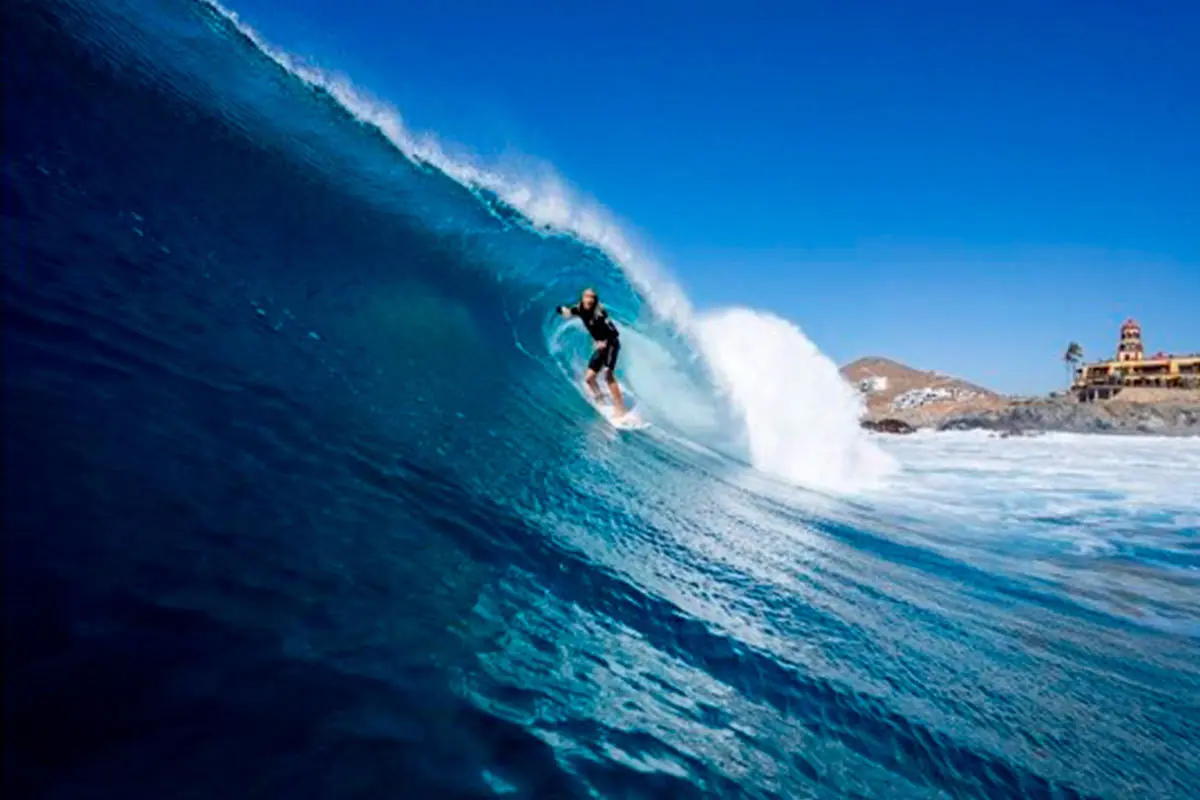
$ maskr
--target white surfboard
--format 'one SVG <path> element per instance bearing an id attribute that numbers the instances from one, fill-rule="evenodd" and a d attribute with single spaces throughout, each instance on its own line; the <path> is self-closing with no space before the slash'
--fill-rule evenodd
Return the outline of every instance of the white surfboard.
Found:
<path id="1" fill-rule="evenodd" d="M 642 419 L 635 408 L 629 408 L 624 414 L 618 415 L 610 401 L 606 398 L 600 402 L 588 399 L 596 409 L 613 427 L 623 430 L 641 430 L 649 427 L 651 424 Z"/>

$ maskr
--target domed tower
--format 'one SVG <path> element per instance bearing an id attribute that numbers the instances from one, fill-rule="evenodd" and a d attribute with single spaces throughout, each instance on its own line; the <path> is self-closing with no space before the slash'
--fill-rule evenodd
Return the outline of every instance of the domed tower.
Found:
<path id="1" fill-rule="evenodd" d="M 1121 327 L 1120 340 L 1118 347 L 1117 361 L 1141 361 L 1144 357 L 1144 351 L 1140 326 L 1134 319 L 1127 319 Z"/>

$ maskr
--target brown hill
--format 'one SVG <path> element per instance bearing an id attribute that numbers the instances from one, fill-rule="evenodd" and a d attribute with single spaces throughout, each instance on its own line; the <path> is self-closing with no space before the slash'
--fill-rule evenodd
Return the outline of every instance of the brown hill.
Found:
<path id="1" fill-rule="evenodd" d="M 993 391 L 964 380 L 933 371 L 918 370 L 890 359 L 878 357 L 869 357 L 859 359 L 841 368 L 842 375 L 862 392 L 866 404 L 868 420 L 898 419 L 918 427 L 934 425 L 945 417 L 966 412 L 984 411 L 1004 404 L 1003 399 Z"/>

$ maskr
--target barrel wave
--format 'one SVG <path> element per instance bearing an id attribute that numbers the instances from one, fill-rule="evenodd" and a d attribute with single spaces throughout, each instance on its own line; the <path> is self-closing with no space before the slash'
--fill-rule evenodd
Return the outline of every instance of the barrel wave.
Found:
<path id="1" fill-rule="evenodd" d="M 964 481 L 979 442 L 956 454 L 891 453 L 857 429 L 857 397 L 795 325 L 748 308 L 695 312 L 682 292 L 606 214 L 550 174 L 519 176 L 456 156 L 360 90 L 277 49 L 221 6 L 188 0 L 80 2 L 15 0 L 4 4 L 5 772 L 12 796 L 613 797 L 980 797 L 1186 796 L 1197 785 L 1200 681 L 1197 537 L 1200 503 L 1183 488 L 1200 470 L 1200 447 L 1179 441 L 1169 459 L 1130 461 L 1176 489 L 1080 493 L 1069 504 L 1007 504 Z M 552 310 L 593 285 L 622 327 L 622 375 L 650 429 L 613 430 L 583 398 L 577 381 L 591 343 Z M 1004 497 L 1040 497 L 1035 482 Z M 1054 457 L 1085 450 L 1065 441 Z"/>

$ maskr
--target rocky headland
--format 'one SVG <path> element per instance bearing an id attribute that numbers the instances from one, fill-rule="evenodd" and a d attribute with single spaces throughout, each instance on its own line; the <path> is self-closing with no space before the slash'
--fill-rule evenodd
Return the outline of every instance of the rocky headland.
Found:
<path id="1" fill-rule="evenodd" d="M 916 370 L 889 359 L 867 357 L 842 368 L 843 376 L 859 389 L 864 399 L 863 428 L 882 433 L 902 434 L 921 429 L 946 431 L 983 430 L 1005 435 L 1025 435 L 1046 432 L 1200 436 L 1200 390 L 1126 388 L 1110 400 L 1082 403 L 1069 396 L 1025 398 L 1007 397 L 974 384 L 940 373 Z"/>

